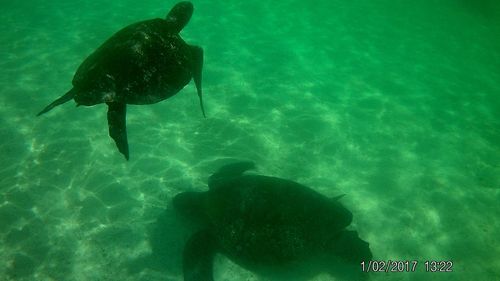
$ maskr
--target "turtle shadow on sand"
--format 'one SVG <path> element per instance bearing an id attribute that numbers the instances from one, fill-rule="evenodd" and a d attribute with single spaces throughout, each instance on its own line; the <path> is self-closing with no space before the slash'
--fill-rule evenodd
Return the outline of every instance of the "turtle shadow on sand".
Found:
<path id="1" fill-rule="evenodd" d="M 110 137 L 115 141 L 118 150 L 129 160 L 129 152 L 126 128 L 126 104 L 138 105 L 153 104 L 173 96 L 193 79 L 196 87 L 203 115 L 205 116 L 202 99 L 202 85 L 203 49 L 197 46 L 189 45 L 180 37 L 179 33 L 189 21 L 193 13 L 193 5 L 187 1 L 177 3 L 170 11 L 164 20 L 160 18 L 138 22 L 125 27 L 112 36 L 82 62 L 75 74 L 72 82 L 73 86 L 68 92 L 54 101 L 37 114 L 37 117 L 72 99 L 79 105 L 91 106 L 102 103 L 106 103 L 108 107 L 107 117 Z"/>
<path id="2" fill-rule="evenodd" d="M 341 280 L 365 280 L 368 276 L 360 271 L 360 262 L 370 260 L 372 256 L 368 243 L 360 239 L 356 231 L 345 229 L 352 222 L 352 213 L 343 206 L 339 200 L 342 196 L 328 198 L 303 185 L 286 179 L 244 173 L 254 167 L 253 162 L 239 162 L 223 166 L 208 179 L 209 190 L 204 192 L 183 192 L 174 196 L 173 205 L 181 216 L 200 226 L 185 244 L 182 261 L 184 281 L 213 281 L 213 262 L 215 253 L 223 255 L 242 267 L 273 280 L 307 280 L 321 273 L 327 273 Z"/>

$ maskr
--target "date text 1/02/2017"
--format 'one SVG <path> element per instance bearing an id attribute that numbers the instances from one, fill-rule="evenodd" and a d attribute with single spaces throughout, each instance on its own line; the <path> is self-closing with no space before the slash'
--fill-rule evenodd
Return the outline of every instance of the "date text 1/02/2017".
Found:
<path id="1" fill-rule="evenodd" d="M 388 260 L 386 261 L 380 260 L 361 261 L 361 270 L 364 272 L 416 272 L 419 262 L 416 260 L 410 260 L 402 261 Z M 450 260 L 427 260 L 423 262 L 425 272 L 453 272 L 453 262 Z"/>

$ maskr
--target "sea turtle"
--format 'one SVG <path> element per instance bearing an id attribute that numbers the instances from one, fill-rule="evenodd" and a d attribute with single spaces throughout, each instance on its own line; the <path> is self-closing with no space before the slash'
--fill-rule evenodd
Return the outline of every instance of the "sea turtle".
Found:
<path id="1" fill-rule="evenodd" d="M 202 89 L 201 85 L 203 60 L 203 51 L 201 47 L 189 45 L 180 37 L 179 33 L 191 18 L 193 11 L 192 3 L 185 1 L 176 4 L 167 15 L 165 19 L 160 18 L 138 22 L 125 27 L 113 35 L 96 50 L 84 60 L 77 70 L 72 81 L 73 88 L 43 109 L 37 116 L 47 112 L 56 106 L 60 105 L 72 99 L 79 105 L 91 106 L 105 102 L 108 106 L 107 116 L 110 135 L 114 140 L 119 150 L 128 161 L 129 153 L 126 129 L 126 104 L 153 104 L 173 96 L 183 88 L 193 78 L 196 86 L 202 112 L 205 117 L 202 99 Z"/>
<path id="2" fill-rule="evenodd" d="M 335 266 L 341 264 L 353 266 L 359 271 L 359 263 L 364 260 L 370 260 L 372 256 L 368 243 L 360 239 L 356 231 L 344 229 L 352 222 L 352 213 L 339 202 L 340 197 L 328 198 L 305 186 L 289 180 L 273 177 L 243 173 L 255 167 L 252 162 L 239 162 L 224 166 L 208 178 L 209 191 L 203 192 L 184 192 L 176 195 L 173 200 L 174 207 L 183 217 L 187 217 L 201 226 L 188 240 L 184 249 L 183 258 L 184 280 L 213 280 L 212 266 L 214 253 L 221 253 L 238 264 L 248 269 L 263 273 L 275 270 L 285 272 L 303 263 L 316 264 L 315 270 L 326 271 L 335 275 Z"/>

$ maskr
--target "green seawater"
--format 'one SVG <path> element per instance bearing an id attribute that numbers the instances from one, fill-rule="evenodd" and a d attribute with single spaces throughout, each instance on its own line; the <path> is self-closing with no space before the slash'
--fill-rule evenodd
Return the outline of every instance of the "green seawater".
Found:
<path id="1" fill-rule="evenodd" d="M 171 198 L 179 192 L 206 189 L 207 177 L 221 165 L 236 160 L 253 160 L 259 173 L 294 180 L 332 197 L 343 193 L 342 203 L 354 213 L 353 228 L 369 243 L 375 259 L 419 261 L 415 273 L 371 273 L 371 280 L 406 281 L 429 280 L 482 281 L 499 280 L 500 266 L 500 2 L 491 0 L 432 0 L 412 1 L 366 0 L 194 1 L 195 15 L 181 33 L 186 42 L 204 47 L 205 55 L 203 83 L 207 119 L 202 116 L 193 82 L 172 98 L 153 105 L 128 107 L 127 119 L 131 161 L 125 161 L 108 134 L 105 105 L 75 108 L 71 101 L 38 118 L 34 115 L 70 88 L 72 76 L 82 60 L 117 30 L 137 21 L 164 16 L 176 2 L 155 0 L 143 1 L 96 0 L 54 1 L 1 1 L 0 10 L 0 280 L 149 280 L 182 280 L 181 253 L 188 234 L 172 213 Z M 214 262 L 215 280 L 269 280 L 241 267 L 219 255 Z M 453 272 L 425 273 L 425 260 L 452 260 Z M 336 280 L 322 272 L 311 280 Z"/>

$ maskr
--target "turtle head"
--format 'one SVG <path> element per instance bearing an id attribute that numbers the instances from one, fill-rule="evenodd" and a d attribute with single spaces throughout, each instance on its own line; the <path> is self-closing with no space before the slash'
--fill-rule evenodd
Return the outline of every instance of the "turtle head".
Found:
<path id="1" fill-rule="evenodd" d="M 178 33 L 184 28 L 189 21 L 193 13 L 194 8 L 192 3 L 188 1 L 183 1 L 176 4 L 170 11 L 166 16 L 166 20 L 170 27 L 173 32 Z"/>
<path id="2" fill-rule="evenodd" d="M 206 192 L 183 192 L 176 195 L 173 199 L 173 203 L 174 209 L 182 215 L 193 221 L 201 222 L 205 221 L 205 204 Z"/>

